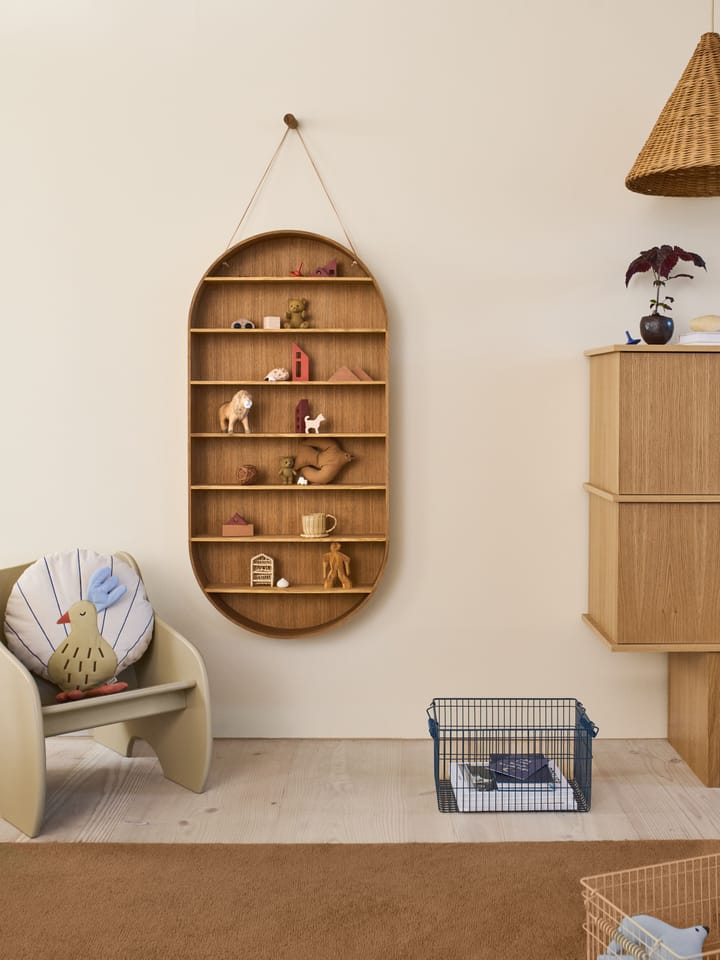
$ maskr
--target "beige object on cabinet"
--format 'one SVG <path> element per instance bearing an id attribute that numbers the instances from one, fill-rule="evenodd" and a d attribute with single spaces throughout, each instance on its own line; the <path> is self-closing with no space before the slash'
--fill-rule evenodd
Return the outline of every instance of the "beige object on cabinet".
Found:
<path id="1" fill-rule="evenodd" d="M 720 786 L 720 723 L 714 719 L 720 706 L 720 357 L 716 346 L 613 346 L 585 352 L 590 360 L 590 431 L 589 520 L 590 530 L 588 612 L 583 618 L 613 651 L 669 653 L 668 739 L 707 786 Z"/>
<path id="2" fill-rule="evenodd" d="M 152 642 L 142 658 L 121 676 L 130 683 L 130 689 L 114 695 L 58 704 L 54 699 L 57 689 L 34 675 L 0 641 L 0 811 L 0 815 L 30 837 L 40 834 L 45 805 L 45 737 L 92 728 L 96 740 L 125 756 L 131 756 L 135 739 L 145 740 L 155 751 L 166 778 L 196 792 L 203 792 L 209 769 L 211 750 L 211 735 L 209 690 L 204 664 L 195 647 L 156 616 Z M 4 620 L 5 608 L 14 583 L 30 564 L 0 570 L 0 620 Z M 131 555 L 119 552 L 115 555 L 137 570 L 137 565 Z"/>

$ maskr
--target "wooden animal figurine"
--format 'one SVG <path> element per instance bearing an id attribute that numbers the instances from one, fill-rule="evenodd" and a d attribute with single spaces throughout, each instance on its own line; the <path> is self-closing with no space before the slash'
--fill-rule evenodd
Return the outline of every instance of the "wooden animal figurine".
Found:
<path id="1" fill-rule="evenodd" d="M 300 451 L 296 456 L 294 464 L 301 476 L 313 484 L 330 484 L 342 469 L 354 459 L 352 455 L 344 450 L 338 441 L 331 437 L 321 437 L 305 440 Z"/>
<path id="2" fill-rule="evenodd" d="M 57 624 L 69 624 L 71 629 L 64 642 L 57 648 L 48 661 L 48 672 L 50 679 L 62 689 L 56 698 L 59 702 L 119 692 L 127 688 L 128 684 L 114 679 L 119 661 L 113 647 L 102 637 L 98 628 L 98 613 L 110 606 L 123 596 L 127 589 L 125 585 L 120 585 L 117 576 L 112 576 L 110 567 L 97 569 L 90 578 L 87 591 L 87 599 L 76 602 L 58 619 Z"/>
<path id="3" fill-rule="evenodd" d="M 279 475 L 283 484 L 293 484 L 294 479 L 298 472 L 294 468 L 295 458 L 291 456 L 282 456 L 280 460 L 281 469 L 279 471 Z"/>
<path id="4" fill-rule="evenodd" d="M 241 389 L 235 394 L 231 400 L 222 404 L 219 409 L 220 428 L 221 432 L 233 433 L 236 424 L 242 423 L 246 435 L 251 432 L 248 420 L 248 415 L 253 403 L 252 395 L 248 391 Z"/>
<path id="5" fill-rule="evenodd" d="M 334 585 L 336 579 L 338 579 L 343 589 L 348 589 L 352 587 L 352 583 L 349 576 L 350 572 L 350 557 L 340 551 L 341 544 L 333 541 L 330 545 L 330 551 L 322 556 L 323 563 L 324 589 L 331 589 Z"/>
<path id="6" fill-rule="evenodd" d="M 325 416 L 321 413 L 316 416 L 317 417 L 311 419 L 307 414 L 304 419 L 305 429 L 305 433 L 308 434 L 312 433 L 319 434 L 319 430 L 320 424 L 326 420 Z"/>
<path id="7" fill-rule="evenodd" d="M 285 320 L 283 323 L 283 328 L 307 328 L 309 325 L 307 310 L 308 302 L 305 298 L 292 298 L 288 300 L 288 308 L 285 314 Z"/>

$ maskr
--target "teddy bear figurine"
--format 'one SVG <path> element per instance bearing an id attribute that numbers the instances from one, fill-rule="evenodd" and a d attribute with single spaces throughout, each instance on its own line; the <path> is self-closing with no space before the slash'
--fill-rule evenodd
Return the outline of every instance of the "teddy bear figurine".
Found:
<path id="1" fill-rule="evenodd" d="M 291 456 L 282 456 L 280 460 L 281 469 L 279 471 L 279 475 L 283 484 L 293 484 L 295 476 L 297 476 L 297 471 L 294 469 L 295 457 Z"/>
<path id="2" fill-rule="evenodd" d="M 285 319 L 283 323 L 283 327 L 293 329 L 309 327 L 309 322 L 307 318 L 307 310 L 308 302 L 305 298 L 288 299 L 288 308 L 285 314 Z"/>

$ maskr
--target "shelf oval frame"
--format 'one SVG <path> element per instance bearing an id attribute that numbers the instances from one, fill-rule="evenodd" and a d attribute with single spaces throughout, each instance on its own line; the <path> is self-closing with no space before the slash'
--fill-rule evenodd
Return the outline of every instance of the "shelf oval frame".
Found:
<path id="1" fill-rule="evenodd" d="M 230 621 L 248 631 L 268 637 L 290 639 L 319 634 L 342 624 L 366 606 L 381 581 L 388 557 L 389 517 L 389 360 L 388 317 L 384 299 L 375 278 L 355 253 L 331 238 L 303 231 L 281 230 L 254 235 L 223 252 L 208 268 L 195 289 L 188 318 L 188 546 L 194 576 L 209 602 Z M 354 527 L 338 531 L 338 539 L 351 556 L 351 578 L 359 567 L 353 590 L 321 589 L 320 548 L 311 541 L 297 542 L 296 530 L 264 530 L 255 537 L 220 538 L 220 521 L 235 496 L 241 513 L 243 498 L 255 508 L 264 501 L 252 495 L 253 486 L 236 486 L 223 474 L 230 457 L 240 452 L 243 436 L 209 450 L 214 440 L 227 435 L 208 429 L 207 387 L 261 382 L 262 370 L 253 365 L 252 354 L 265 344 L 289 344 L 289 338 L 274 339 L 278 330 L 261 330 L 262 315 L 253 316 L 253 337 L 235 329 L 228 338 L 212 335 L 225 330 L 234 304 L 276 303 L 284 295 L 309 299 L 311 327 L 294 331 L 300 341 L 309 332 L 307 351 L 312 356 L 338 357 L 344 344 L 363 344 L 363 356 L 372 358 L 374 397 L 381 396 L 383 428 L 377 429 L 377 400 L 370 429 L 362 423 L 362 407 L 368 391 L 349 391 L 342 412 L 347 419 L 326 432 L 347 439 L 350 453 L 353 435 L 365 437 L 370 446 L 358 465 L 353 462 L 334 484 L 301 486 L 272 493 L 268 512 L 274 516 L 296 501 L 298 515 L 308 501 L 326 492 L 350 510 Z M 292 577 L 298 591 L 247 589 L 250 555 L 264 553 L 269 547 L 274 554 L 276 577 L 283 577 L 286 566 L 299 574 L 304 555 L 313 566 L 310 584 L 303 576 Z M 306 268 L 336 259 L 339 278 L 294 277 L 278 271 L 295 268 L 302 259 Z M 221 363 L 220 352 L 229 350 L 242 361 L 237 376 L 207 376 L 205 369 Z M 343 314 L 319 320 L 326 325 L 313 326 L 313 297 L 327 305 L 336 298 Z M 267 384 L 260 396 L 294 396 L 293 383 Z M 285 424 L 258 431 L 277 437 L 308 439 L 304 434 L 288 434 Z M 248 459 L 257 459 L 264 442 L 260 436 L 247 451 Z M 303 386 L 327 384 L 327 380 L 294 381 L 300 398 Z M 263 316 L 281 313 L 277 306 L 263 310 Z"/>

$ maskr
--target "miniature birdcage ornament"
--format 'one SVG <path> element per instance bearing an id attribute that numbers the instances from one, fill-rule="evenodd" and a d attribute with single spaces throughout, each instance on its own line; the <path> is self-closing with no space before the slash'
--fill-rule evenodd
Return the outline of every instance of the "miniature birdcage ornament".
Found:
<path id="1" fill-rule="evenodd" d="M 251 566 L 250 587 L 272 587 L 274 583 L 274 559 L 265 554 L 258 554 L 251 558 Z"/>

